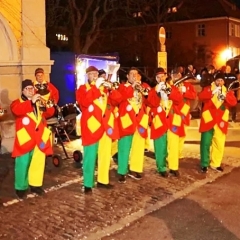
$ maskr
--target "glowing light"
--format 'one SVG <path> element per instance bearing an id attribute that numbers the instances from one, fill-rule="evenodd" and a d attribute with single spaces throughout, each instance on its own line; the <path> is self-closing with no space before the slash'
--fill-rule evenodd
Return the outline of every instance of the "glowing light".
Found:
<path id="1" fill-rule="evenodd" d="M 231 58 L 232 58 L 232 53 L 231 49 L 226 49 L 222 52 L 221 56 L 223 60 L 227 60 Z"/>

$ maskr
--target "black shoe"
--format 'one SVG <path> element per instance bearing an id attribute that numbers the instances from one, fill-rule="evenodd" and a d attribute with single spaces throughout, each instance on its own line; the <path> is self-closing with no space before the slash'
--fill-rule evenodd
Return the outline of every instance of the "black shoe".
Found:
<path id="1" fill-rule="evenodd" d="M 15 192 L 18 199 L 24 199 L 26 194 L 26 190 L 16 190 Z"/>
<path id="2" fill-rule="evenodd" d="M 41 196 L 45 194 L 45 191 L 41 188 L 43 187 L 36 187 L 30 186 L 30 188 L 31 192 L 36 194 L 40 196 Z"/>
<path id="3" fill-rule="evenodd" d="M 129 171 L 128 176 L 136 180 L 141 180 L 142 179 L 142 175 L 139 173 L 131 171 Z"/>
<path id="4" fill-rule="evenodd" d="M 219 167 L 212 167 L 210 168 L 217 172 L 223 172 L 224 170 L 221 166 Z"/>
<path id="5" fill-rule="evenodd" d="M 159 173 L 162 177 L 167 178 L 169 175 L 167 171 L 163 171 L 165 172 L 159 172 Z"/>
<path id="6" fill-rule="evenodd" d="M 126 176 L 124 175 L 120 175 L 119 178 L 118 182 L 122 184 L 126 183 Z"/>
<path id="7" fill-rule="evenodd" d="M 84 193 L 87 194 L 91 194 L 92 192 L 92 188 L 88 187 L 84 187 L 83 190 Z"/>
<path id="8" fill-rule="evenodd" d="M 98 182 L 97 183 L 97 187 L 100 188 L 111 189 L 115 186 L 114 185 L 110 184 L 105 184 Z"/>
<path id="9" fill-rule="evenodd" d="M 201 172 L 203 173 L 207 173 L 208 172 L 208 168 L 206 167 L 201 167 Z"/>
<path id="10" fill-rule="evenodd" d="M 177 170 L 170 170 L 169 173 L 176 177 L 179 177 L 180 175 L 179 171 Z"/>

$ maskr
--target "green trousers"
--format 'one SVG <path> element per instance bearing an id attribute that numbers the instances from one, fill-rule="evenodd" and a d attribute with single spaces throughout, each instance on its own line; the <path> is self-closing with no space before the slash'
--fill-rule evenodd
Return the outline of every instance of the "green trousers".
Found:
<path id="1" fill-rule="evenodd" d="M 215 125 L 214 128 L 208 131 L 201 134 L 201 143 L 200 147 L 201 159 L 201 167 L 206 167 L 210 166 L 215 168 L 221 166 L 222 159 L 223 159 L 225 143 L 226 139 L 226 134 L 222 132 L 222 130 L 217 126 L 219 125 Z M 210 151 L 211 148 L 211 153 Z"/>
<path id="2" fill-rule="evenodd" d="M 29 185 L 36 187 L 41 187 L 43 183 L 44 172 L 45 166 L 45 161 L 46 157 L 44 153 L 36 146 L 33 150 L 21 156 L 15 158 L 15 189 L 18 190 L 24 190 L 28 189 Z"/>
<path id="3" fill-rule="evenodd" d="M 83 157 L 83 170 L 84 186 L 87 187 L 91 188 L 94 187 L 95 183 L 94 176 L 95 171 L 97 154 L 98 148 L 98 142 L 96 143 L 88 146 L 84 146 L 83 148 L 84 152 Z"/>
<path id="4" fill-rule="evenodd" d="M 129 135 L 129 136 L 122 137 L 118 142 L 118 174 L 122 175 L 126 175 L 128 171 L 128 167 L 130 152 L 132 143 L 133 135 Z"/>
<path id="5" fill-rule="evenodd" d="M 214 131 L 214 129 L 211 129 L 211 130 L 201 133 L 200 151 L 200 155 L 201 155 L 200 159 L 201 163 L 201 167 L 208 167 L 210 163 L 210 149 L 212 142 Z"/>
<path id="6" fill-rule="evenodd" d="M 165 133 L 165 134 L 158 138 L 153 141 L 154 145 L 155 156 L 156 160 L 157 170 L 159 172 L 164 172 L 167 170 L 166 166 L 167 152 L 167 133 Z"/>

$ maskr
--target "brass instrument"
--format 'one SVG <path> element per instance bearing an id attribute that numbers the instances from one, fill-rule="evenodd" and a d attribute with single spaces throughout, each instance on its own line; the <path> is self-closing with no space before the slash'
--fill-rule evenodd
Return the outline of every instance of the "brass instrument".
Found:
<path id="1" fill-rule="evenodd" d="M 240 87 L 240 80 L 236 80 L 232 82 L 229 86 L 227 90 L 228 91 L 234 91 L 239 89 Z M 234 88 L 232 88 L 237 82 L 239 86 Z"/>
<path id="2" fill-rule="evenodd" d="M 46 108 L 50 108 L 54 106 L 55 104 L 53 99 L 49 99 L 47 100 L 42 97 L 39 98 L 40 104 L 39 102 L 40 109 L 41 107 Z"/>
<path id="3" fill-rule="evenodd" d="M 148 94 L 150 89 L 148 88 L 143 87 L 140 82 L 138 82 L 140 83 L 135 85 L 134 90 L 136 90 L 141 93 L 145 96 L 149 95 Z"/>
<path id="4" fill-rule="evenodd" d="M 175 81 L 173 85 L 175 86 L 179 86 L 179 84 L 189 79 L 196 79 L 192 72 L 188 72 L 186 75 L 179 79 Z"/>
<path id="5" fill-rule="evenodd" d="M 107 80 L 105 80 L 102 85 L 103 86 L 112 90 L 113 89 L 118 89 L 120 84 L 120 83 L 116 81 L 114 82 L 110 82 Z M 111 87 L 110 88 L 108 87 L 110 83 Z"/>
<path id="6" fill-rule="evenodd" d="M 34 86 L 36 90 L 36 94 L 37 93 L 41 95 L 45 95 L 49 93 L 50 91 L 48 89 L 48 84 L 46 83 L 37 83 L 39 84 L 35 84 L 35 86 Z"/>
<path id="7" fill-rule="evenodd" d="M 227 92 L 231 91 L 235 91 L 239 89 L 240 89 L 240 81 L 238 80 L 236 80 L 231 83 L 230 84 L 227 90 Z M 222 95 L 222 90 L 218 96 L 218 98 L 221 102 L 222 101 L 227 97 L 223 94 Z M 233 87 L 237 82 L 239 86 L 234 88 Z"/>
<path id="8" fill-rule="evenodd" d="M 0 108 L 0 117 L 1 117 L 7 113 L 7 110 L 2 108 Z"/>
<path id="9" fill-rule="evenodd" d="M 168 87 L 167 84 L 164 85 L 167 86 L 163 89 L 161 90 L 164 92 L 168 95 L 170 94 L 172 89 L 170 88 L 172 87 Z"/>

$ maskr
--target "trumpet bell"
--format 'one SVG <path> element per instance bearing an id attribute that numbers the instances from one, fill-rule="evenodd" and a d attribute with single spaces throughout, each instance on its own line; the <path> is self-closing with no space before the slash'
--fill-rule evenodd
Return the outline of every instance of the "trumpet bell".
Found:
<path id="1" fill-rule="evenodd" d="M 1 117 L 7 113 L 7 110 L 5 109 L 0 108 L 0 117 Z"/>

